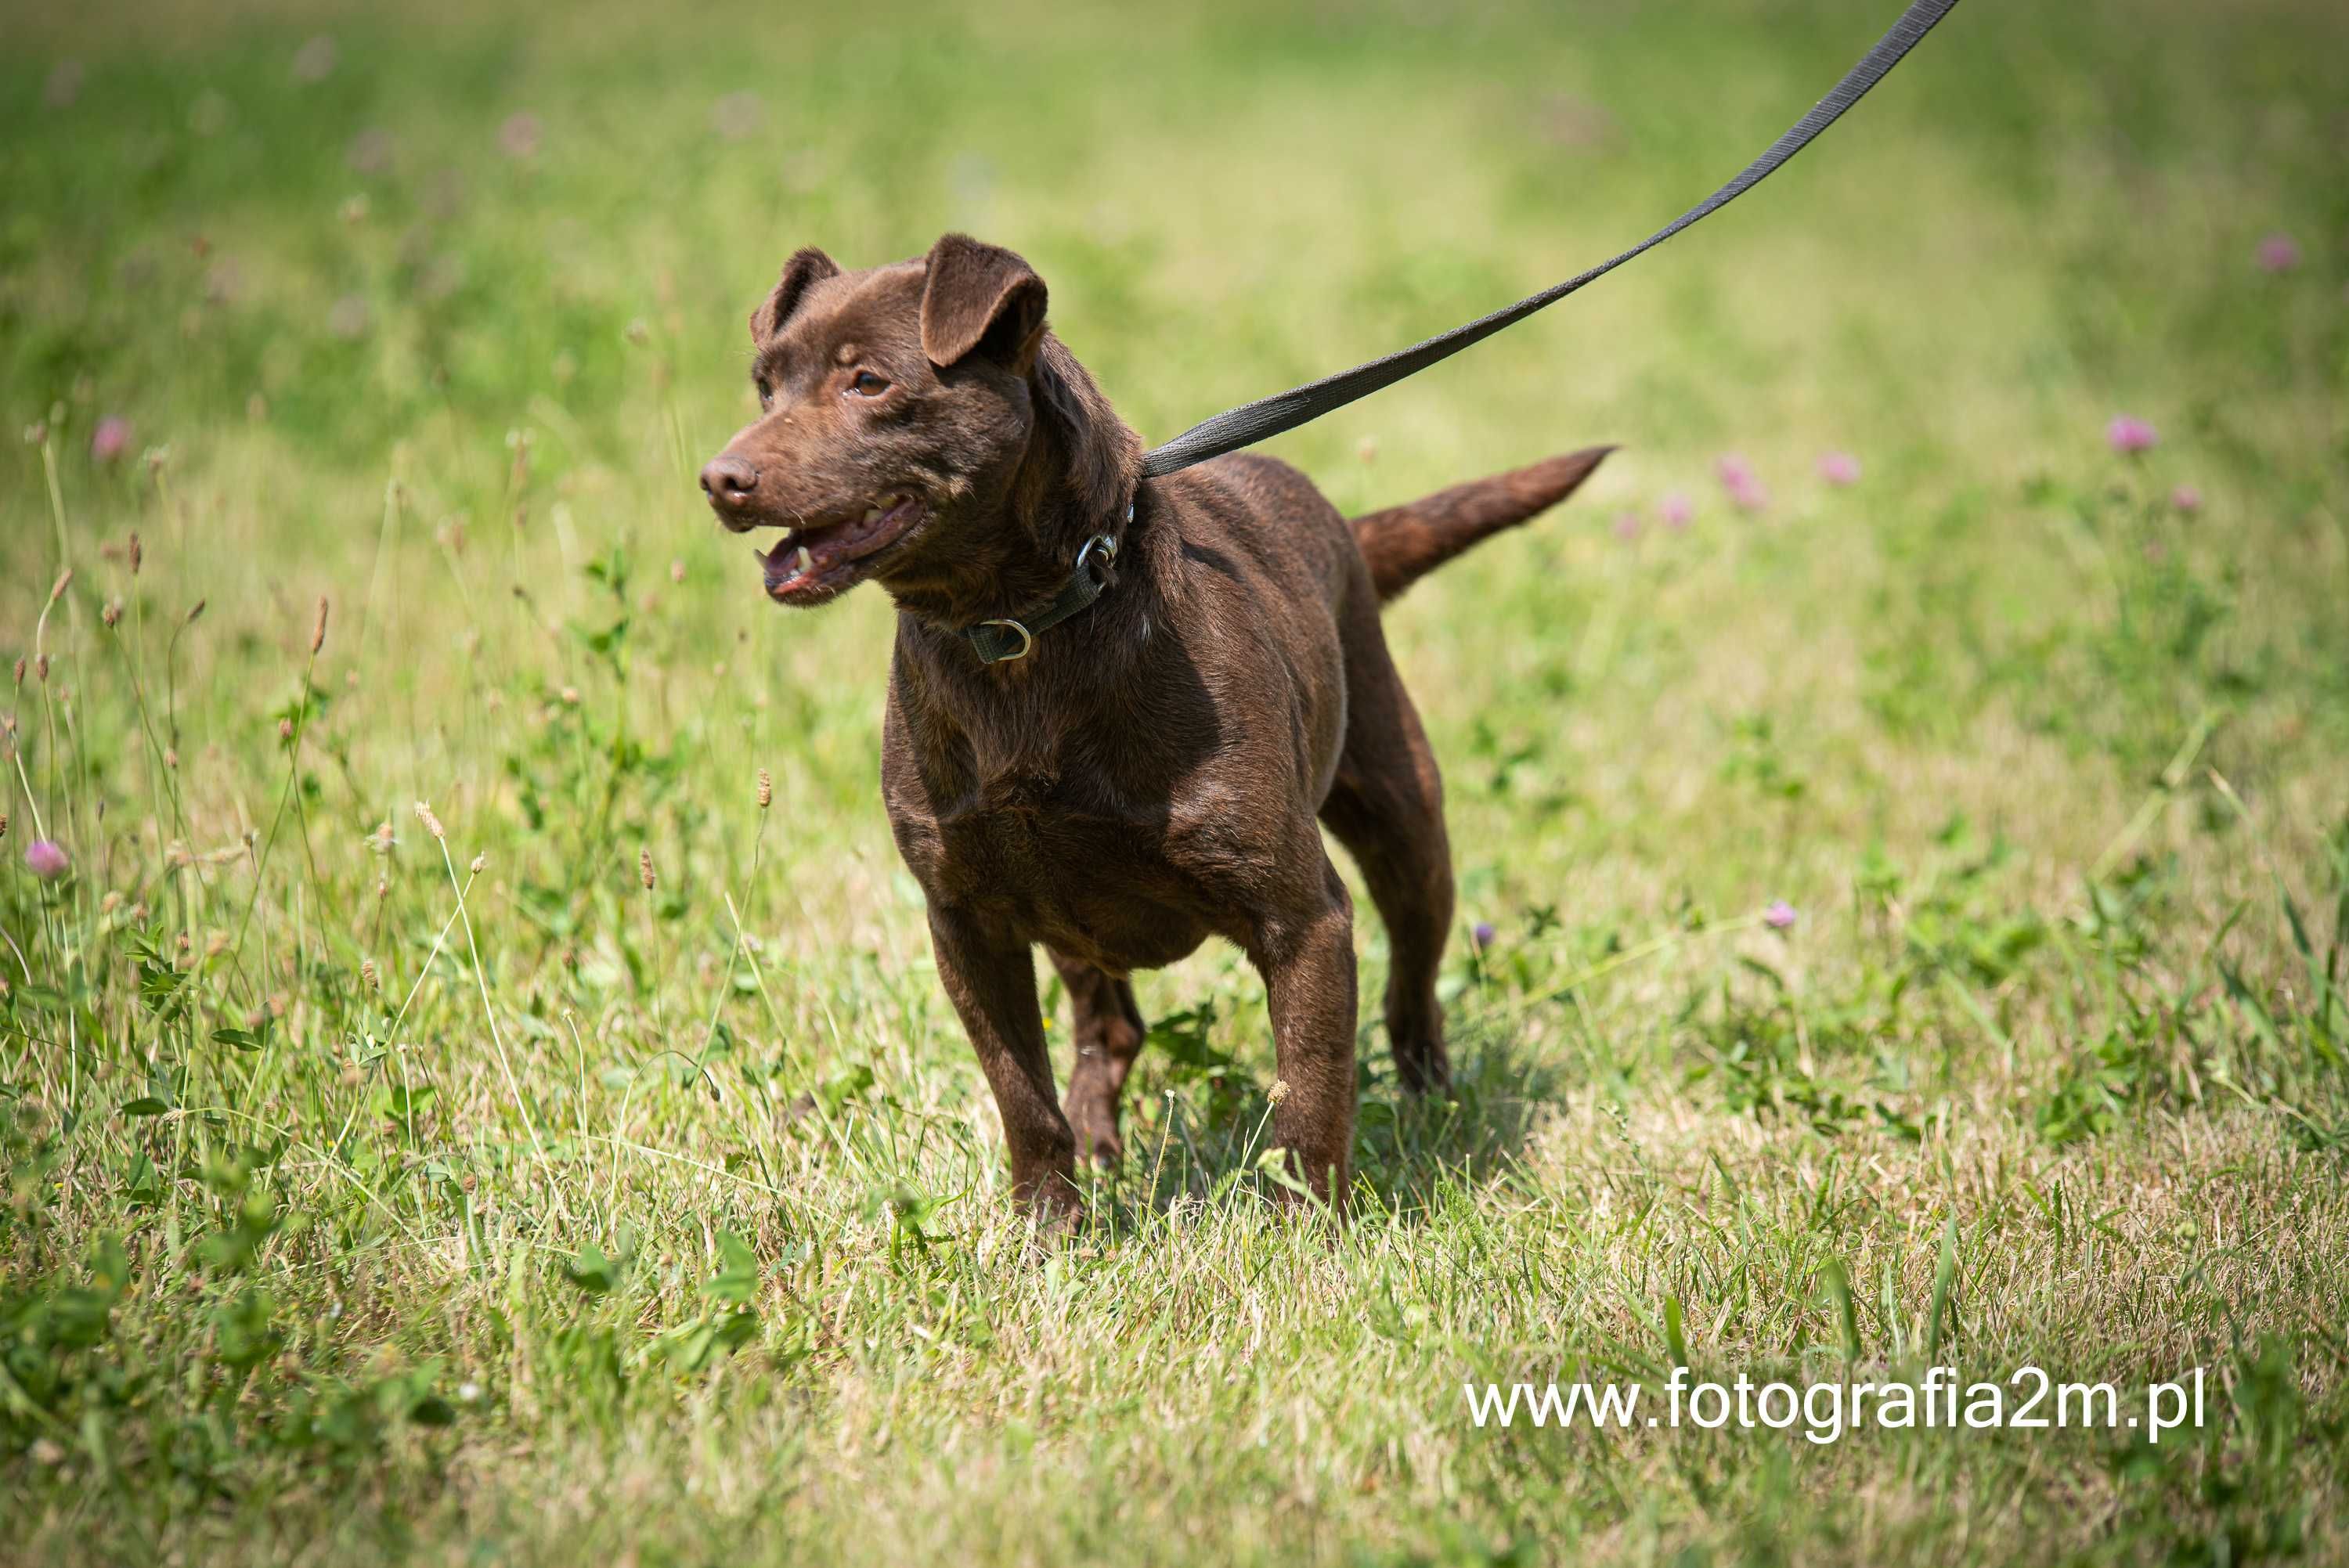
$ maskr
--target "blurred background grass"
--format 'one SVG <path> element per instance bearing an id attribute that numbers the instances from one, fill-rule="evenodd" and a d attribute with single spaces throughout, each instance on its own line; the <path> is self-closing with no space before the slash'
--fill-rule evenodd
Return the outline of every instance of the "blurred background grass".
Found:
<path id="1" fill-rule="evenodd" d="M 1270 1059 L 1255 979 L 1221 952 L 1144 982 L 1144 1009 L 1178 1016 L 1140 1073 L 1145 1133 L 1197 1160 L 1105 1197 L 1105 1222 L 1154 1237 L 1090 1261 L 1088 1292 L 1013 1264 L 986 1092 L 942 1004 L 877 802 L 876 731 L 891 615 L 877 593 L 787 617 L 699 504 L 692 471 L 750 411 L 744 320 L 792 248 L 818 242 L 850 266 L 916 254 L 950 226 L 1017 248 L 1049 281 L 1055 325 L 1144 437 L 1416 339 L 1609 255 L 1708 191 L 1794 119 L 1890 21 L 1886 4 L 1332 4 L 945 7 L 12 6 L 0 98 L 0 403 L 31 439 L 0 445 L 0 648 L 56 658 L 19 686 L 9 845 L 37 811 L 75 870 L 49 885 L 9 857 L 10 1092 L 26 1111 L 7 1271 L 64 1279 L 99 1234 L 129 1238 L 125 1365 L 196 1368 L 180 1391 L 47 1408 L 162 1468 L 113 1461 L 21 1413 L 1 1479 L 48 1551 L 228 1553 L 321 1530 L 336 1550 L 706 1553 L 754 1538 L 841 1546 L 845 1521 L 1009 1561 L 1105 1550 L 1128 1470 L 1153 1480 L 1156 1555 L 1762 1554 L 1776 1534 L 1849 1561 L 2276 1548 L 2340 1517 L 2337 1028 L 2274 894 L 2321 912 L 2340 882 L 2349 735 L 2349 129 L 2335 5 L 1964 6 L 1853 116 L 1756 194 L 1561 308 L 1274 447 L 1356 511 L 1600 439 L 1624 449 L 1567 510 L 1431 579 L 1389 621 L 1449 778 L 1465 935 L 1449 985 L 1467 1073 L 1455 1121 L 1397 1115 L 1376 1023 L 1365 1024 L 1365 1179 L 1423 1228 L 1302 1263 L 1235 1211 L 1152 1233 L 1242 1165 Z M 1884 1269 L 1883 1333 L 1954 1215 L 1981 1259 L 1978 1357 L 2062 1356 L 2148 1377 L 2261 1333 L 2317 1336 L 2282 1379 L 2331 1436 L 2279 1458 L 2261 1433 L 2148 1481 L 2093 1445 L 1925 1459 L 1888 1442 L 1797 1474 L 1761 1448 L 1591 1454 L 1477 1445 L 1439 1412 L 1464 1366 L 1638 1354 L 1671 1293 L 1733 1361 L 1827 1342 L 1819 1259 Z M 327 1382 L 409 1398 L 385 1358 L 488 1391 L 495 1414 L 288 1492 L 312 1449 L 253 1447 Z M 693 1319 L 696 1279 L 729 1224 L 797 1284 L 767 1295 L 758 1374 L 596 1392 Z M 1878 1172 L 1861 1219 L 1794 1202 L 1723 1243 L 1713 1180 L 1792 1193 L 1847 1161 Z M 2116 1263 L 2019 1223 L 2067 1179 L 2137 1218 Z M 445 949 L 450 880 L 409 810 L 422 799 L 489 864 L 471 903 L 481 952 Z M 216 1267 L 190 1261 L 249 1180 L 309 1226 Z M 204 1029 L 282 1023 L 252 1057 L 153 1023 L 146 962 L 185 975 Z M 264 1256 L 290 1360 L 274 1374 L 222 1364 Z M 661 1270 L 582 1306 L 570 1264 L 626 1231 Z M 316 1161 L 229 1179 L 245 1138 L 200 1104 L 301 1133 Z M 905 1263 L 905 1207 L 977 1192 L 939 1256 Z M 1187 1443 L 1185 1421 L 1299 1433 L 1285 1454 Z M 833 1142 L 770 1110 L 805 1092 L 847 1120 Z M 1194 1403 L 1125 1358 L 1138 1343 L 1204 1381 Z M 1374 1379 L 1346 1331 L 1403 1314 Z M 661 1053 L 734 1074 L 715 1109 Z M 1800 911 L 1784 941 L 1736 923 L 1774 898 Z M 758 1161 L 755 1195 L 680 1167 Z M 2150 451 L 2113 450 L 2116 415 L 2158 431 Z M 1531 1295 L 1495 1272 L 1495 1251 L 1538 1260 Z M 525 1106 L 567 1141 L 533 1167 Z M 334 605 L 325 653 L 303 673 L 317 599 Z M 415 1004 L 392 1026 L 358 965 Z M 1660 960 L 1577 983 L 1665 934 Z M 768 966 L 754 995 L 731 909 Z M 111 1109 L 160 1084 L 158 1122 Z"/>
<path id="2" fill-rule="evenodd" d="M 379 577 L 386 594 L 447 593 L 429 531 L 461 521 L 476 552 L 540 563 L 552 531 L 574 563 L 616 537 L 724 584 L 703 608 L 777 674 L 875 668 L 886 607 L 863 601 L 821 622 L 766 616 L 696 508 L 688 470 L 749 413 L 741 320 L 790 248 L 819 241 L 853 265 L 918 253 L 947 225 L 1016 245 L 1052 284 L 1055 322 L 1139 429 L 1161 439 L 1217 407 L 1389 348 L 1606 254 L 1712 185 L 1828 83 L 1884 20 L 1868 6 L 1585 9 L 1568 21 L 1528 7 L 1325 6 L 1295 12 L 878 9 L 864 16 L 584 7 L 557 26 L 464 8 L 384 16 L 169 6 L 24 16 L 6 106 L 5 386 L 27 422 L 61 399 L 77 456 L 101 416 L 129 421 L 133 460 L 73 469 L 75 521 L 96 531 L 131 514 L 145 486 L 137 450 L 168 444 L 201 521 L 172 516 L 216 605 L 286 601 Z M 2273 548 L 2230 549 L 2244 635 L 2318 634 L 2311 599 L 2337 588 L 2343 545 L 2317 488 L 2339 472 L 2341 125 L 2327 77 L 2325 6 L 2178 7 L 1960 18 L 1824 155 L 1568 308 L 1277 447 L 1358 509 L 1592 439 L 1626 445 L 1575 517 L 1449 576 L 1397 617 L 1407 655 L 1461 700 L 1437 706 L 1453 731 L 1577 636 L 1620 562 L 1588 560 L 1596 520 L 1685 490 L 1723 521 L 1706 465 L 1724 449 L 1746 455 L 1805 537 L 1713 527 L 1630 593 L 1614 622 L 1634 710 L 1688 691 L 1692 627 L 1749 626 L 1711 645 L 1782 686 L 1843 684 L 1869 660 L 1957 635 L 1982 664 L 2018 655 L 2075 601 L 2015 515 L 2028 480 L 2096 484 L 2103 421 L 2127 409 L 2166 433 L 2159 466 L 2209 494 L 2214 529 L 2269 509 Z M 2092 679 L 2059 688 L 2042 719 L 2124 747 L 2142 715 L 2096 728 Z M 1831 508 L 1813 496 L 1812 459 L 1829 447 L 1861 454 L 1870 482 Z M 526 429 L 539 527 L 508 548 L 512 432 Z M 7 500 L 29 549 L 47 507 L 33 451 L 18 454 Z M 2276 278 L 2251 264 L 2262 235 L 2304 235 L 2309 264 Z M 1723 568 L 1748 547 L 1793 552 L 1778 592 Z M 376 567 L 384 480 L 405 486 L 408 529 Z M 445 683 L 430 635 L 394 679 L 412 695 Z M 1642 744 L 1607 717 L 1608 753 L 1636 765 Z M 1960 741 L 1952 691 L 1919 698 Z"/>

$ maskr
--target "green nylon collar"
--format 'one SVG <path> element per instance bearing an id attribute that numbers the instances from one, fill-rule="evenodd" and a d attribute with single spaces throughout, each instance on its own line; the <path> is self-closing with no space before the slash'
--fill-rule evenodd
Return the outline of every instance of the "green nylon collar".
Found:
<path id="1" fill-rule="evenodd" d="M 1092 536 L 1081 549 L 1071 573 L 1047 608 L 1024 619 L 1000 618 L 988 620 L 961 632 L 984 665 L 1015 661 L 1026 656 L 1032 649 L 1037 635 L 1088 609 L 1107 590 L 1109 572 L 1114 562 L 1120 542 L 1115 535 L 1102 533 Z M 1124 519 L 1130 527 L 1134 509 L 1130 503 Z"/>

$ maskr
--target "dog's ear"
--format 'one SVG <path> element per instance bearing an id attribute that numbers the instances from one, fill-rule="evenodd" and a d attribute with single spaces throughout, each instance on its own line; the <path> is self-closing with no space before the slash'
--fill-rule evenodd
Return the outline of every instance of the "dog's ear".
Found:
<path id="1" fill-rule="evenodd" d="M 1044 284 L 1024 260 L 1011 252 L 951 232 L 936 242 L 926 259 L 927 273 L 920 322 L 923 347 L 931 363 L 941 367 L 956 365 L 982 348 L 1021 375 L 1031 366 L 1045 324 L 1048 294 Z"/>
<path id="2" fill-rule="evenodd" d="M 751 313 L 750 330 L 754 344 L 763 344 L 776 334 L 794 311 L 805 291 L 815 283 L 839 275 L 842 269 L 823 252 L 811 245 L 793 253 L 785 263 L 774 291 Z"/>

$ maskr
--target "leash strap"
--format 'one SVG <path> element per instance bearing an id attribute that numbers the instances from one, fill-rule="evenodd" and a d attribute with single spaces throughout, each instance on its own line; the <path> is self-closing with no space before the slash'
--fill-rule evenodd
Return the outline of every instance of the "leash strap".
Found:
<path id="1" fill-rule="evenodd" d="M 1785 164 L 1877 84 L 1957 4 L 1957 0 L 1914 0 L 1874 48 L 1794 126 L 1725 185 L 1646 240 L 1595 267 L 1511 305 L 1404 349 L 1296 388 L 1234 407 L 1207 420 L 1144 455 L 1143 472 L 1146 479 L 1164 476 L 1302 426 L 1433 365 L 1565 297 L 1710 215 Z"/>

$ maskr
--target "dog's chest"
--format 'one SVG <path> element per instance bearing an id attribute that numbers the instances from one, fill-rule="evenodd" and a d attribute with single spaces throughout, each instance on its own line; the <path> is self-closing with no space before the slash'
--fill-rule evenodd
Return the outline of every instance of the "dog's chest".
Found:
<path id="1" fill-rule="evenodd" d="M 1077 772 L 1058 758 L 1050 762 L 941 780 L 947 789 L 890 791 L 893 825 L 906 862 L 930 896 L 1116 973 L 1171 964 L 1196 947 L 1213 929 L 1200 913 L 1209 905 L 1195 871 L 1185 863 L 1190 844 L 1167 798 L 1128 798 L 1096 771 Z"/>

